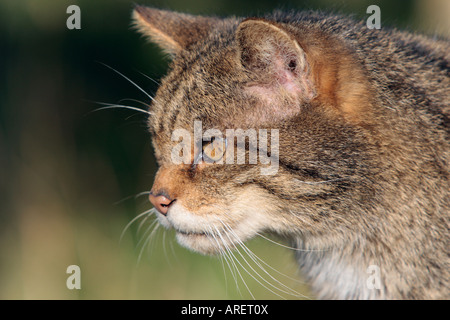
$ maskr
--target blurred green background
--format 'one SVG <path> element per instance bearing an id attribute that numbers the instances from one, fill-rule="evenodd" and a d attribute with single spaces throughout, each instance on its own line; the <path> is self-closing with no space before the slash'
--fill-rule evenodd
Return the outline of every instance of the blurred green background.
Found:
<path id="1" fill-rule="evenodd" d="M 133 224 L 119 241 L 122 232 L 129 221 L 151 207 L 146 196 L 133 196 L 150 189 L 156 169 L 144 114 L 128 110 L 114 109 L 91 112 L 100 107 L 92 101 L 125 104 L 144 108 L 149 99 L 131 84 L 102 64 L 106 64 L 125 74 L 151 94 L 156 90 L 155 84 L 141 73 L 158 80 L 167 72 L 167 62 L 159 50 L 130 28 L 130 16 L 134 1 L 1 0 L 0 5 L 0 299 L 252 299 L 246 284 L 256 299 L 299 298 L 273 289 L 260 279 L 255 280 L 239 268 L 245 283 L 237 273 L 237 285 L 227 265 L 218 258 L 198 255 L 180 247 L 175 241 L 173 233 L 158 228 L 149 240 L 152 219 L 148 219 L 139 227 L 141 220 Z M 137 3 L 198 14 L 231 15 L 249 15 L 267 12 L 276 8 L 289 9 L 317 8 L 354 14 L 358 18 L 366 19 L 366 7 L 376 3 L 381 8 L 382 26 L 390 25 L 435 34 L 449 34 L 450 1 L 442 0 L 424 1 L 287 1 L 283 2 L 223 0 L 167 1 L 143 1 Z M 298 274 L 292 251 L 260 238 L 247 243 L 253 252 L 286 277 L 265 266 L 274 277 L 302 294 L 310 296 Z M 73 263 L 81 267 L 81 290 L 68 290 L 66 286 L 66 268 Z M 81 30 L 66 29 L 67 7 L 76 3 L 81 9 Z M 283 288 L 260 269 L 262 276 L 278 287 Z M 259 269 L 253 262 L 252 268 Z"/>

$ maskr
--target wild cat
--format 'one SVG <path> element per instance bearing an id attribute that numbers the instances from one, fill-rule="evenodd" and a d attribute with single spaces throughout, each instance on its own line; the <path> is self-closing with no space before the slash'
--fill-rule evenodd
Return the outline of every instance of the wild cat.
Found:
<path id="1" fill-rule="evenodd" d="M 204 17 L 138 6 L 133 11 L 134 22 L 140 31 L 161 47 L 171 58 L 170 71 L 163 79 L 150 107 L 148 123 L 159 168 L 149 195 L 159 221 L 165 227 L 175 229 L 178 243 L 203 254 L 220 254 L 263 232 L 271 232 L 289 239 L 296 249 L 296 259 L 315 296 L 324 299 L 450 299 L 449 216 L 449 182 L 450 46 L 448 41 L 432 39 L 395 30 L 369 30 L 363 22 L 357 22 L 345 17 L 314 12 L 288 13 L 278 12 L 258 18 L 228 18 Z M 252 146 L 249 132 L 255 132 L 258 140 L 262 131 L 266 129 L 268 145 L 265 151 L 278 165 L 273 174 L 262 174 L 261 169 L 267 166 L 258 159 L 250 164 L 251 152 L 261 145 Z M 196 123 L 201 123 L 201 135 L 180 146 L 180 140 L 172 134 L 177 130 L 194 133 Z M 225 135 L 205 138 L 203 134 L 208 129 L 223 133 L 231 129 L 244 133 L 244 144 Z M 239 148 L 244 148 L 244 163 L 220 161 Z M 379 272 L 376 286 L 368 284 L 368 271 L 374 265 Z M 174 149 L 182 153 L 185 161 L 174 162 Z M 276 133 L 278 140 L 268 139 Z M 234 153 L 227 159 L 236 160 Z"/>

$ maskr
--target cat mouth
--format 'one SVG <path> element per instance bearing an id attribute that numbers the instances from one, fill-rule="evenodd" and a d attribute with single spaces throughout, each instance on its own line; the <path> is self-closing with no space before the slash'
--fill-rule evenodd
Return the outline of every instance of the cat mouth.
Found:
<path id="1" fill-rule="evenodd" d="M 187 236 L 207 236 L 209 235 L 205 232 L 189 231 L 179 229 L 175 229 L 176 232 L 182 235 Z"/>
<path id="2" fill-rule="evenodd" d="M 203 254 L 215 254 L 223 252 L 224 248 L 233 248 L 234 244 L 227 238 L 226 232 L 218 234 L 213 231 L 206 231 L 194 230 L 196 231 L 174 228 L 176 232 L 176 237 L 178 242 L 183 246 L 190 249 Z"/>

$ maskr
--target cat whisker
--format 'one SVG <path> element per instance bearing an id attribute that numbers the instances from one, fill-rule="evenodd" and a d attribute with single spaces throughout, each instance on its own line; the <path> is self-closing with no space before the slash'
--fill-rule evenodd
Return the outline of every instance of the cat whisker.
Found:
<path id="1" fill-rule="evenodd" d="M 228 285 L 227 276 L 224 263 L 224 256 L 223 254 L 219 254 L 218 256 L 220 260 L 222 267 L 223 274 L 224 274 L 225 288 L 226 296 L 228 293 Z"/>
<path id="2" fill-rule="evenodd" d="M 208 226 L 209 230 L 209 235 L 213 238 L 217 245 L 217 247 L 220 253 L 219 256 L 222 262 L 222 266 L 224 273 L 225 278 L 225 282 L 227 285 L 225 268 L 223 262 L 224 259 L 228 267 L 235 283 L 238 293 L 242 296 L 241 290 L 240 290 L 237 278 L 236 271 L 235 273 L 236 268 L 235 263 L 231 264 L 232 262 L 232 258 L 228 256 L 223 247 L 227 245 L 224 242 L 223 246 L 221 246 L 217 238 L 211 228 L 211 226 Z"/>
<path id="3" fill-rule="evenodd" d="M 140 263 L 144 250 L 146 247 L 149 248 L 150 241 L 153 237 L 158 229 L 159 229 L 160 225 L 157 220 L 156 220 L 151 223 L 151 224 L 147 229 L 143 237 L 139 242 L 137 246 L 139 247 L 139 244 L 145 239 L 144 243 L 143 243 L 138 256 L 137 263 Z M 151 230 L 150 234 L 145 238 L 145 234 L 146 234 Z"/>
<path id="4" fill-rule="evenodd" d="M 91 111 L 86 114 L 88 114 L 99 111 L 109 109 L 127 109 L 140 112 L 146 114 L 150 116 L 152 116 L 152 113 L 146 110 L 131 106 L 125 105 L 113 104 L 101 102 L 93 101 L 90 102 L 94 103 L 104 105 L 104 107 L 101 107 Z"/>
<path id="5" fill-rule="evenodd" d="M 138 72 L 145 77 L 150 80 L 157 85 L 160 86 L 160 83 L 154 79 L 142 72 L 138 71 L 136 72 Z"/>
<path id="6" fill-rule="evenodd" d="M 150 215 L 145 216 L 141 221 L 138 226 L 136 233 L 137 234 L 139 234 L 141 230 L 141 229 L 147 221 L 152 215 L 148 214 Z"/>
<path id="7" fill-rule="evenodd" d="M 135 195 L 131 195 L 124 198 L 114 203 L 114 205 L 117 205 L 127 200 L 132 198 L 136 199 L 140 197 L 145 195 L 149 195 L 150 193 L 150 191 L 143 191 L 145 192 L 141 192 Z"/>
<path id="8" fill-rule="evenodd" d="M 162 246 L 164 255 L 166 260 L 170 267 L 172 267 L 172 265 L 170 261 L 169 257 L 167 253 L 166 242 L 166 236 L 167 232 L 163 232 L 162 239 Z"/>
<path id="9" fill-rule="evenodd" d="M 208 231 L 206 231 L 207 235 L 211 237 L 214 241 L 219 252 L 219 255 L 218 255 L 221 261 L 222 267 L 224 274 L 225 279 L 225 283 L 227 283 L 226 280 L 226 273 L 224 263 L 224 259 L 227 264 L 230 270 L 230 272 L 232 272 L 231 268 L 229 264 L 225 255 L 224 256 L 224 251 L 221 247 L 215 235 L 210 226 L 209 224 L 208 227 Z"/>
<path id="10" fill-rule="evenodd" d="M 120 244 L 122 240 L 124 235 L 130 226 L 139 219 L 145 216 L 147 217 L 155 213 L 156 208 L 152 208 L 150 209 L 145 211 L 133 218 L 124 228 L 121 234 L 119 241 Z"/>
<path id="11" fill-rule="evenodd" d="M 158 227 L 156 218 L 155 220 L 150 223 L 150 224 L 143 233 L 141 237 L 136 245 L 136 247 L 140 247 L 141 245 L 141 249 L 144 247 L 148 239 L 149 234 L 150 234 L 155 230 L 153 229 Z"/>
<path id="12" fill-rule="evenodd" d="M 326 249 L 304 249 L 288 246 L 275 241 L 265 236 L 258 232 L 256 232 L 257 235 L 262 238 L 272 243 L 287 249 L 295 251 L 308 252 L 316 252 L 329 251 Z"/>
<path id="13" fill-rule="evenodd" d="M 130 101 L 135 102 L 141 104 L 146 107 L 150 106 L 148 105 L 149 104 L 140 100 L 129 98 L 126 98 L 119 100 L 119 104 L 120 103 L 123 101 Z"/>
<path id="14" fill-rule="evenodd" d="M 245 263 L 256 275 L 256 276 L 245 267 L 234 254 L 231 250 L 230 253 L 234 258 L 235 260 L 248 275 L 259 284 L 267 290 L 281 298 L 284 298 L 269 288 L 260 281 L 257 279 L 259 278 L 263 280 L 264 282 L 268 283 L 267 280 L 262 277 L 251 265 L 245 258 L 238 248 L 236 246 L 236 251 Z M 227 237 L 229 241 L 232 241 L 227 232 L 224 229 L 224 233 Z M 255 299 L 253 295 L 251 294 L 253 299 Z"/>
<path id="15" fill-rule="evenodd" d="M 299 280 L 300 279 L 293 278 L 283 273 L 271 266 L 270 265 L 255 254 L 247 247 L 245 247 L 249 250 L 248 254 L 252 256 L 267 267 L 285 278 L 298 283 L 305 284 L 304 282 Z M 293 290 L 291 288 L 287 287 L 289 290 Z M 265 269 L 259 265 L 259 262 L 258 265 L 259 266 L 263 269 Z M 293 291 L 295 292 L 294 289 Z"/>
<path id="16" fill-rule="evenodd" d="M 101 62 L 99 62 L 99 63 L 115 72 L 121 76 L 132 84 L 138 89 L 146 95 L 150 100 L 155 101 L 154 98 L 143 89 L 130 79 L 123 74 L 117 70 L 108 65 L 105 64 Z"/>
<path id="17" fill-rule="evenodd" d="M 236 250 L 248 266 L 256 275 L 263 283 L 253 276 L 249 271 L 245 269 L 249 275 L 250 275 L 261 285 L 266 289 L 272 293 L 283 299 L 286 299 L 275 291 L 276 290 L 279 292 L 297 297 L 306 298 L 302 295 L 273 277 L 256 259 L 257 257 L 261 262 L 262 260 L 253 253 L 238 237 L 229 225 L 224 224 L 224 226 L 228 231 L 226 234 L 228 238 L 229 234 L 234 237 L 236 241 L 239 245 L 253 262 L 266 274 L 278 285 L 275 285 L 262 276 L 259 272 L 255 270 L 240 251 L 241 250 Z M 273 288 L 275 290 L 270 289 L 269 287 Z M 285 290 L 281 288 L 287 289 Z M 267 285 L 263 284 L 266 283 Z"/>
<path id="18" fill-rule="evenodd" d="M 262 279 L 275 289 L 292 296 L 310 299 L 306 296 L 298 292 L 281 282 L 270 274 L 261 264 L 262 263 L 268 267 L 275 272 L 287 278 L 296 282 L 300 282 L 298 280 L 290 277 L 282 273 L 271 266 L 264 261 L 260 258 L 243 243 L 238 237 L 230 226 L 226 225 L 227 229 L 229 230 L 230 234 L 234 236 L 242 248 L 257 266 L 274 281 L 280 286 L 286 289 L 287 291 L 284 290 L 279 287 L 275 286 L 269 282 L 264 279 L 258 274 Z"/>
<path id="19" fill-rule="evenodd" d="M 179 265 L 179 261 L 178 257 L 175 252 L 174 246 L 174 242 L 173 241 L 169 241 L 170 250 L 174 258 L 177 265 Z"/>
<path id="20" fill-rule="evenodd" d="M 255 300 L 255 298 L 253 294 L 249 288 L 238 268 L 235 262 L 237 262 L 248 274 L 248 272 L 243 266 L 233 253 L 229 247 L 226 243 L 225 239 L 222 237 L 221 232 L 216 228 L 218 227 L 214 227 L 222 242 L 227 252 L 223 254 L 227 254 L 230 259 L 231 262 L 234 266 L 236 271 L 253 300 Z"/>
<path id="21" fill-rule="evenodd" d="M 296 178 L 293 178 L 292 180 L 299 183 L 304 184 L 311 185 L 315 185 L 329 183 L 340 181 L 344 180 L 342 179 L 344 178 L 339 178 L 326 180 L 318 181 L 303 181 Z"/>

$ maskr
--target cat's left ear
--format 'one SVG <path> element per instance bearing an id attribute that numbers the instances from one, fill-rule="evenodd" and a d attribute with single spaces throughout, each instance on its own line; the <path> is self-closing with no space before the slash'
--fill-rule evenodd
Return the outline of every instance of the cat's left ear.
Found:
<path id="1" fill-rule="evenodd" d="M 170 11 L 157 9 L 143 6 L 136 6 L 133 11 L 133 17 L 134 23 L 140 32 L 149 37 L 151 41 L 157 44 L 167 53 L 172 56 L 207 37 L 211 30 L 218 21 L 217 18 L 198 16 Z"/>

